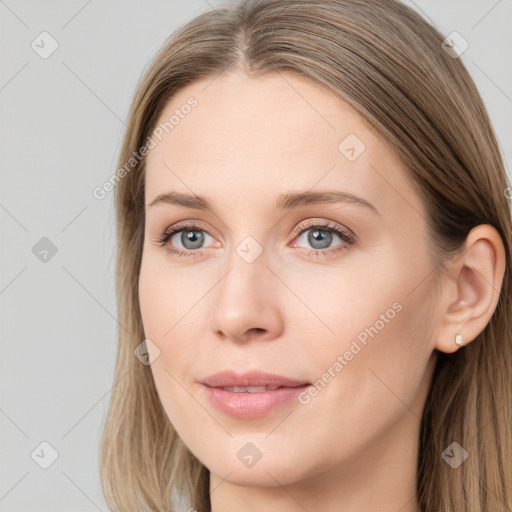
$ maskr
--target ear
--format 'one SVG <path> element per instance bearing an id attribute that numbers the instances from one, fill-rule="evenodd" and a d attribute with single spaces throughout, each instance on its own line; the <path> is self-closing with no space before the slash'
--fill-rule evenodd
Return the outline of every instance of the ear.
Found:
<path id="1" fill-rule="evenodd" d="M 460 348 L 455 342 L 455 335 L 460 334 L 462 338 L 462 344 L 466 345 L 472 341 L 484 330 L 495 310 L 499 298 L 505 270 L 505 252 L 503 242 L 497 230 L 492 225 L 484 224 L 475 227 L 469 232 L 465 242 L 464 251 L 455 260 L 447 264 L 448 271 L 442 279 L 440 299 L 438 305 L 439 323 L 433 340 L 436 349 L 443 352 L 452 353 Z"/>

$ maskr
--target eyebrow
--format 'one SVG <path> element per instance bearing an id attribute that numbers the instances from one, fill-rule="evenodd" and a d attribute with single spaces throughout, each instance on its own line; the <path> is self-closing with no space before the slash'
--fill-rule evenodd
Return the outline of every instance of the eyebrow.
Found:
<path id="1" fill-rule="evenodd" d="M 324 191 L 314 192 L 306 191 L 297 193 L 286 193 L 279 196 L 275 203 L 274 208 L 278 210 L 289 210 L 298 208 L 312 204 L 325 203 L 352 203 L 366 207 L 370 209 L 379 216 L 380 214 L 376 207 L 364 199 L 348 192 L 336 191 Z M 214 212 L 209 202 L 203 197 L 196 195 L 174 192 L 157 195 L 147 206 L 148 208 L 158 204 L 169 204 L 197 210 Z"/>

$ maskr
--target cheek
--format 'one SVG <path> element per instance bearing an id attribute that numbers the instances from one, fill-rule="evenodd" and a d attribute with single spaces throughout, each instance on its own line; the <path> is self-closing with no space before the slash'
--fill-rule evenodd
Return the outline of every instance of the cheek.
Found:
<path id="1" fill-rule="evenodd" d="M 180 410 L 175 410 L 177 402 L 188 401 L 188 411 L 193 403 L 188 392 L 191 376 L 195 376 L 194 372 L 200 352 L 197 344 L 203 338 L 204 325 L 197 316 L 202 311 L 200 300 L 205 291 L 190 284 L 186 278 L 181 277 L 179 272 L 171 272 L 157 259 L 148 254 L 142 262 L 139 280 L 139 302 L 145 337 L 150 339 L 158 348 L 158 355 L 151 364 L 151 368 L 159 396 L 169 417 L 173 423 Z M 186 412 L 184 407 L 181 412 Z"/>
<path id="2" fill-rule="evenodd" d="M 407 267 L 398 258 L 388 264 L 380 266 L 381 272 L 374 272 L 371 281 L 361 281 L 351 297 L 339 301 L 337 306 L 343 306 L 337 317 L 331 306 L 329 318 L 338 336 L 322 348 L 321 358 L 323 375 L 317 374 L 323 381 L 330 378 L 325 372 L 336 375 L 327 391 L 330 396 L 328 401 L 342 404 L 348 418 L 363 418 L 373 413 L 384 422 L 391 421 L 405 411 L 404 403 L 411 404 L 416 402 L 425 382 L 425 371 L 432 353 L 429 340 L 432 327 L 432 318 L 430 310 L 430 289 L 427 281 L 418 287 L 419 275 L 423 274 L 419 268 Z M 371 435 L 371 428 L 362 421 L 358 425 L 359 433 L 354 432 L 354 436 L 363 435 L 364 428 L 368 428 L 367 434 Z M 333 415 L 333 422 L 342 420 Z M 421 410 L 415 412 L 420 416 Z"/>
<path id="3" fill-rule="evenodd" d="M 410 289 L 394 279 L 394 286 L 377 288 L 363 298 L 339 301 L 337 306 L 345 306 L 336 316 L 332 313 L 329 317 L 331 324 L 337 335 L 325 339 L 310 351 L 314 394 L 303 396 L 301 412 L 308 421 L 308 431 L 315 432 L 317 438 L 330 440 L 316 449 L 332 464 L 374 439 L 404 418 L 413 424 L 421 417 L 425 388 L 428 381 L 425 371 L 431 354 L 427 341 L 429 318 L 424 306 L 426 298 L 417 292 L 407 295 Z M 343 443 L 337 444 L 339 439 L 343 439 Z"/>
<path id="4" fill-rule="evenodd" d="M 304 292 L 311 310 L 316 312 L 322 321 L 317 321 L 309 314 L 310 324 L 317 324 L 316 342 L 310 341 L 310 358 L 315 377 L 323 382 L 332 381 L 329 392 L 341 396 L 350 403 L 349 397 L 360 396 L 365 398 L 359 402 L 377 406 L 377 399 L 387 403 L 396 399 L 386 385 L 405 400 L 412 399 L 420 384 L 432 351 L 430 338 L 433 321 L 431 313 L 431 281 L 425 278 L 431 270 L 423 254 L 411 255 L 410 251 L 397 250 L 381 254 L 376 265 L 374 255 L 371 262 L 363 262 L 351 271 L 341 270 L 337 277 L 317 276 L 302 280 Z"/>
<path id="5" fill-rule="evenodd" d="M 158 341 L 170 326 L 165 322 L 162 314 L 163 308 L 168 300 L 167 294 L 164 294 L 162 284 L 157 277 L 158 273 L 152 270 L 147 258 L 144 256 L 139 277 L 139 304 L 145 336 L 150 339 L 162 349 L 161 345 Z"/>
<path id="6" fill-rule="evenodd" d="M 325 367 L 327 362 L 350 349 L 355 339 L 364 348 L 369 348 L 372 341 L 389 337 L 390 348 L 397 348 L 397 344 L 402 337 L 397 334 L 409 328 L 406 318 L 417 307 L 415 294 L 410 293 L 417 282 L 415 276 L 419 274 L 418 269 L 413 269 L 390 252 L 379 256 L 379 265 L 375 265 L 375 257 L 365 259 L 361 257 L 356 264 L 338 268 L 322 268 L 318 269 L 298 268 L 284 276 L 283 280 L 289 284 L 301 301 L 290 294 L 289 301 L 283 301 L 286 325 L 294 326 L 294 337 L 311 352 L 312 360 Z M 353 354 L 348 353 L 346 357 L 351 358 Z M 358 351 L 356 346 L 352 352 Z"/>
<path id="7" fill-rule="evenodd" d="M 192 338 L 183 337 L 182 326 L 188 318 L 183 318 L 185 312 L 178 311 L 184 306 L 175 286 L 161 277 L 166 274 L 154 271 L 148 266 L 142 265 L 139 281 L 139 300 L 145 337 L 150 339 L 156 345 L 158 356 L 151 362 L 151 370 L 159 398 L 163 408 L 169 420 L 178 431 L 187 432 L 191 424 L 196 423 L 197 418 L 201 411 L 194 409 L 194 402 L 186 390 L 187 386 L 183 378 L 194 359 Z"/>
<path id="8" fill-rule="evenodd" d="M 171 339 L 174 332 L 180 328 L 182 323 L 187 323 L 194 314 L 193 306 L 200 298 L 204 291 L 197 288 L 197 284 L 192 284 L 184 276 L 183 272 L 170 270 L 164 258 L 159 254 L 153 254 L 151 248 L 143 257 L 139 279 L 139 302 L 145 334 L 150 339 L 152 335 L 156 340 Z"/>

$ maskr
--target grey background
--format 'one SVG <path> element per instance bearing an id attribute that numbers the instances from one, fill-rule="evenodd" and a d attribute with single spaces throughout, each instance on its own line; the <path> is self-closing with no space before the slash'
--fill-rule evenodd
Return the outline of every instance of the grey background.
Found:
<path id="1" fill-rule="evenodd" d="M 0 218 L 2 237 L 0 271 L 1 352 L 0 363 L 0 511 L 108 511 L 100 490 L 98 470 L 98 444 L 113 383 L 117 328 L 114 282 L 115 231 L 112 192 L 103 200 L 94 199 L 91 191 L 115 172 L 117 155 L 132 94 L 143 70 L 171 32 L 198 14 L 222 4 L 211 0 L 169 1 L 85 0 L 52 2 L 0 0 L 1 65 L 0 70 L 0 153 L 1 157 Z M 470 44 L 462 57 L 480 90 L 494 124 L 506 162 L 512 158 L 512 31 L 512 0 L 453 1 L 441 0 L 405 2 L 419 11 L 446 35 L 457 30 Z M 44 60 L 30 46 L 43 30 L 49 32 L 60 46 L 51 56 Z M 40 443 L 47 442 L 58 452 L 58 459 L 46 470 L 36 464 L 50 460 L 51 450 Z M 44 258 L 45 236 L 58 249 Z"/>

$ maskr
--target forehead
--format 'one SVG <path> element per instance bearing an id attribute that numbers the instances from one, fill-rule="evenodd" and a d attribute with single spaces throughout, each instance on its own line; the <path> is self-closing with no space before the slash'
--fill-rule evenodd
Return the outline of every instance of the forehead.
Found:
<path id="1" fill-rule="evenodd" d="M 175 95 L 161 113 L 158 125 L 167 127 L 147 157 L 146 188 L 148 196 L 164 192 L 166 188 L 204 195 L 215 189 L 240 197 L 241 202 L 251 199 L 258 193 L 276 196 L 282 191 L 310 189 L 314 187 L 341 189 L 365 195 L 370 201 L 380 195 L 380 204 L 395 201 L 397 192 L 411 196 L 414 192 L 406 181 L 404 165 L 395 153 L 346 102 L 327 88 L 295 73 L 275 73 L 258 78 L 249 78 L 243 72 L 200 80 L 187 86 Z M 390 196 L 381 194 L 387 189 Z"/>
<path id="2" fill-rule="evenodd" d="M 240 72 L 234 74 L 207 79 L 196 82 L 179 91 L 166 106 L 159 118 L 160 126 L 181 110 L 188 111 L 187 102 L 193 96 L 198 104 L 180 117 L 174 116 L 175 124 L 169 132 L 162 135 L 166 142 L 153 150 L 150 159 L 162 150 L 173 151 L 176 162 L 182 155 L 189 162 L 206 158 L 210 160 L 217 158 L 257 158 L 260 163 L 266 156 L 274 158 L 281 156 L 287 159 L 296 155 L 313 157 L 328 149 L 337 159 L 339 142 L 347 128 L 356 132 L 361 139 L 369 139 L 370 132 L 360 117 L 334 93 L 316 83 L 294 74 L 287 73 L 271 74 L 258 78 L 250 78 Z M 183 151 L 183 144 L 196 150 L 191 154 Z"/>

